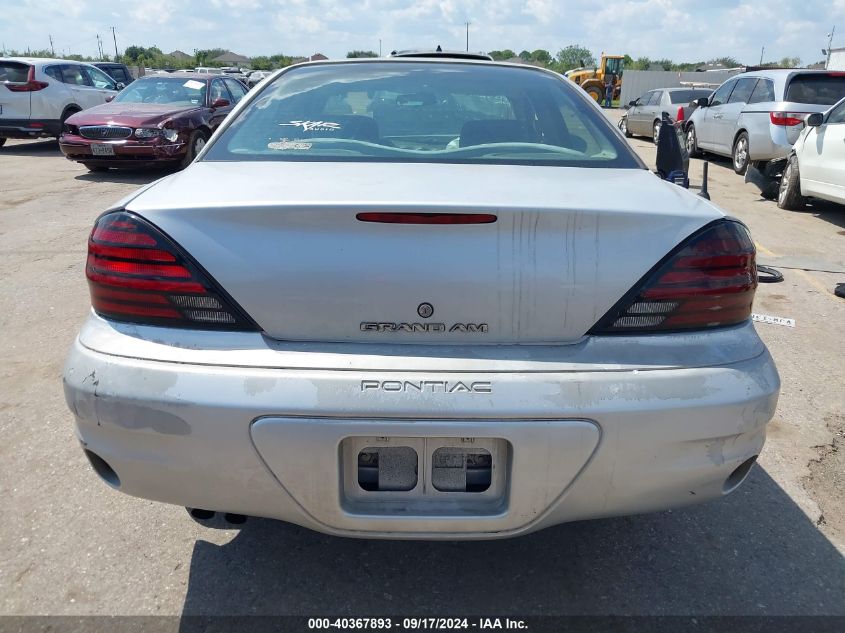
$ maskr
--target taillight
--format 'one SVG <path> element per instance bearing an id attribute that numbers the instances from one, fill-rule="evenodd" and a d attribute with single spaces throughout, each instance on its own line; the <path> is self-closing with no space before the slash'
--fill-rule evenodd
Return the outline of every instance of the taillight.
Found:
<path id="1" fill-rule="evenodd" d="M 6 82 L 5 84 L 8 89 L 13 92 L 30 92 L 42 90 L 49 85 L 47 82 L 39 81 L 35 81 L 35 68 L 31 65 L 29 68 L 26 82 Z"/>
<path id="2" fill-rule="evenodd" d="M 177 327 L 237 330 L 257 330 L 256 326 L 210 278 L 159 230 L 139 217 L 123 211 L 106 214 L 98 219 L 89 238 L 86 270 L 93 309 L 100 315 L 112 319 L 136 323 Z"/>
<path id="3" fill-rule="evenodd" d="M 684 121 L 685 117 L 684 108 L 685 107 L 681 106 L 678 109 L 676 117 L 676 122 L 680 122 Z"/>
<path id="4" fill-rule="evenodd" d="M 739 324 L 749 319 L 757 283 L 754 245 L 746 228 L 737 221 L 721 220 L 706 227 L 689 238 L 643 278 L 640 283 L 602 318 L 590 333 L 625 333 L 703 329 Z"/>
<path id="5" fill-rule="evenodd" d="M 772 124 L 779 126 L 785 126 L 790 127 L 802 124 L 807 113 L 791 112 L 770 112 L 770 120 Z"/>

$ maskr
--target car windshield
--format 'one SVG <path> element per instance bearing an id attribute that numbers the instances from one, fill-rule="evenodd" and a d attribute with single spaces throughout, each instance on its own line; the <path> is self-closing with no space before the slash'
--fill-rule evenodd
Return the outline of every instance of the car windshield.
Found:
<path id="1" fill-rule="evenodd" d="M 705 89 L 691 89 L 685 90 L 670 91 L 670 102 L 673 104 L 687 104 L 701 97 L 709 97 L 713 91 Z"/>
<path id="2" fill-rule="evenodd" d="M 137 80 L 118 94 L 113 102 L 131 103 L 170 104 L 176 106 L 183 106 L 200 105 L 205 104 L 206 82 L 194 79 L 179 78 L 173 77 L 164 78 L 158 76 Z"/>
<path id="3" fill-rule="evenodd" d="M 455 62 L 398 61 L 328 64 L 292 68 L 263 89 L 258 98 L 251 102 L 208 150 L 203 160 L 283 160 L 540 164 L 576 166 L 641 168 L 640 164 L 598 110 L 559 77 L 539 70 Z"/>
<path id="4" fill-rule="evenodd" d="M 833 105 L 845 96 L 845 73 L 827 73 L 798 75 L 791 80 L 787 88 L 785 100 L 790 102 L 823 105 Z"/>

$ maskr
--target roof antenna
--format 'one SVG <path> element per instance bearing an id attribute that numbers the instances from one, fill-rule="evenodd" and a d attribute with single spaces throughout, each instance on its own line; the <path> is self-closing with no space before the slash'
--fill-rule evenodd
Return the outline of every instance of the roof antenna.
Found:
<path id="1" fill-rule="evenodd" d="M 436 52 L 440 53 L 443 52 L 441 47 L 442 46 L 438 45 L 436 51 Z"/>

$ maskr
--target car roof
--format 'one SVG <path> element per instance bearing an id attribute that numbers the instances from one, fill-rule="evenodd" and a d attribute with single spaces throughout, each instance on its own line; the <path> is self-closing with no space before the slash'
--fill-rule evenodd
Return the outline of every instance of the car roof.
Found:
<path id="1" fill-rule="evenodd" d="M 483 53 L 474 53 L 467 51 L 462 51 L 444 50 L 438 46 L 436 50 L 427 49 L 395 50 L 391 52 L 390 58 L 419 58 L 475 60 L 493 61 L 492 57 Z"/>
<path id="2" fill-rule="evenodd" d="M 208 81 L 212 79 L 222 77 L 222 75 L 211 75 L 203 73 L 189 72 L 177 72 L 172 73 L 152 73 L 139 77 L 138 80 L 153 78 L 158 79 L 163 79 L 171 78 L 179 80 L 190 79 L 201 81 Z"/>
<path id="3" fill-rule="evenodd" d="M 93 65 L 93 63 L 84 61 L 63 59 L 59 58 L 48 58 L 26 57 L 0 57 L 0 61 L 12 61 L 26 63 L 33 65 L 36 64 L 52 64 L 56 63 L 63 64 L 74 64 Z"/>

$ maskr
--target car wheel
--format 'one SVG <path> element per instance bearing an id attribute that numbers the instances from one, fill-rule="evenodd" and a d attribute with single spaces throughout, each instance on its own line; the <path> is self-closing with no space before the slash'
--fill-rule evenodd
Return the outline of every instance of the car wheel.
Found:
<path id="1" fill-rule="evenodd" d="M 686 141 L 688 153 L 690 157 L 699 157 L 702 153 L 698 147 L 695 125 L 691 124 L 687 127 L 686 136 Z"/>
<path id="2" fill-rule="evenodd" d="M 749 144 L 747 132 L 742 132 L 736 139 L 733 149 L 733 167 L 736 174 L 744 175 L 747 169 L 749 162 Z"/>
<path id="3" fill-rule="evenodd" d="M 1 147 L 6 144 L 7 139 L 4 137 L 0 137 L 0 147 Z"/>
<path id="4" fill-rule="evenodd" d="M 67 108 L 62 114 L 60 119 L 59 134 L 59 138 L 64 130 L 65 122 L 69 117 L 75 114 L 81 110 L 71 108 Z"/>
<path id="5" fill-rule="evenodd" d="M 793 155 L 789 159 L 781 179 L 777 200 L 778 207 L 787 210 L 799 210 L 804 208 L 806 201 L 800 192 L 800 182 L 799 169 L 797 157 Z"/>
<path id="6" fill-rule="evenodd" d="M 628 129 L 627 122 L 627 117 L 623 116 L 620 121 L 619 128 L 622 132 L 626 138 L 630 138 L 633 136 Z"/>
<path id="7" fill-rule="evenodd" d="M 195 159 L 197 155 L 202 149 L 208 140 L 208 136 L 201 130 L 196 130 L 192 132 L 188 142 L 186 154 L 181 163 L 182 168 L 186 167 Z"/>
<path id="8" fill-rule="evenodd" d="M 653 141 L 656 146 L 659 139 L 660 130 L 662 126 L 662 122 L 659 120 L 655 120 L 653 124 Z"/>

